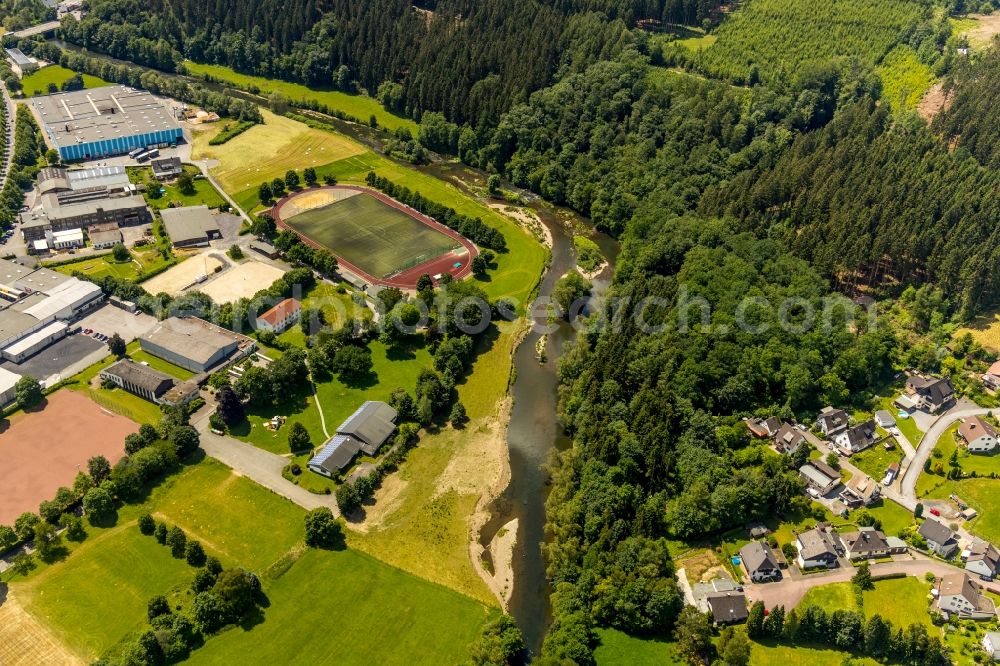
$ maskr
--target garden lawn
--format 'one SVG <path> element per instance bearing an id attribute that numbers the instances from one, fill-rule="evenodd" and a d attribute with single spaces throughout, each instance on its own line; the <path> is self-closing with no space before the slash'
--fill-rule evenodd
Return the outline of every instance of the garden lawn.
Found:
<path id="1" fill-rule="evenodd" d="M 886 451 L 882 443 L 878 443 L 859 453 L 850 456 L 850 462 L 864 472 L 879 484 L 883 478 L 890 463 L 902 463 L 903 453 L 892 437 L 887 440 L 893 443 L 893 449 Z"/>
<path id="2" fill-rule="evenodd" d="M 56 64 L 52 64 L 30 74 L 21 80 L 23 90 L 26 97 L 49 94 L 48 85 L 52 83 L 59 87 L 65 82 L 74 76 L 75 72 Z M 85 89 L 95 88 L 110 85 L 112 85 L 98 77 L 87 74 L 82 74 L 82 78 Z"/>
<path id="3" fill-rule="evenodd" d="M 914 525 L 914 517 L 910 512 L 895 502 L 885 499 L 881 499 L 863 510 L 881 521 L 883 532 L 890 536 L 898 536 L 903 529 Z M 853 511 L 852 516 L 857 515 Z"/>
<path id="4" fill-rule="evenodd" d="M 597 666 L 681 666 L 688 663 L 677 655 L 672 641 L 653 638 L 640 638 L 631 636 L 615 629 L 597 629 L 598 645 L 593 652 Z"/>
<path id="5" fill-rule="evenodd" d="M 893 395 L 884 397 L 878 399 L 877 409 L 885 409 L 895 416 L 897 427 L 900 431 L 909 441 L 914 447 L 918 446 L 924 434 L 918 427 L 913 418 L 900 418 L 897 413 L 899 411 L 892 403 L 898 393 L 894 393 Z"/>
<path id="6" fill-rule="evenodd" d="M 365 95 L 354 95 L 334 90 L 316 90 L 300 84 L 238 73 L 227 67 L 219 65 L 210 65 L 185 61 L 184 66 L 194 76 L 208 76 L 217 81 L 223 81 L 245 90 L 258 89 L 263 96 L 275 92 L 281 93 L 293 104 L 299 104 L 305 101 L 314 101 L 367 123 L 373 114 L 380 126 L 392 130 L 402 127 L 408 128 L 415 137 L 418 132 L 418 126 L 414 121 L 396 115 L 388 111 L 376 100 Z"/>
<path id="7" fill-rule="evenodd" d="M 760 643 L 754 642 L 751 654 L 750 666 L 772 666 L 778 664 L 818 666 L 842 666 L 847 658 L 851 658 L 850 663 L 855 666 L 878 666 L 878 662 L 868 657 L 855 657 L 847 653 L 833 649 L 825 648 L 817 648 L 800 645 L 791 646 L 771 643 Z"/>
<path id="8" fill-rule="evenodd" d="M 110 275 L 119 278 L 131 280 L 138 280 L 142 275 L 158 269 L 167 263 L 156 249 L 148 249 L 144 251 L 133 250 L 130 251 L 132 260 L 124 262 L 117 262 L 110 253 L 105 254 L 95 257 L 86 258 L 52 267 L 55 271 L 68 275 L 78 272 L 92 279 L 99 279 Z"/>
<path id="9" fill-rule="evenodd" d="M 955 494 L 959 496 L 978 512 L 978 516 L 972 520 L 965 523 L 964 527 L 974 534 L 994 543 L 1000 542 L 1000 497 L 1000 483 L 996 479 L 982 478 L 970 478 L 957 481 L 946 481 L 929 493 L 930 498 L 947 499 L 950 494 Z"/>
<path id="10" fill-rule="evenodd" d="M 864 610 L 867 617 L 877 614 L 898 628 L 903 628 L 914 623 L 923 624 L 933 635 L 936 633 L 928 611 L 930 584 L 919 578 L 909 576 L 905 578 L 876 581 L 874 590 L 863 591 Z"/>
<path id="11" fill-rule="evenodd" d="M 811 605 L 819 606 L 828 612 L 832 612 L 839 609 L 858 610 L 852 583 L 847 582 L 833 583 L 819 586 L 809 589 L 798 604 L 798 608 L 803 609 Z"/>
<path id="12" fill-rule="evenodd" d="M 209 639 L 204 647 L 192 653 L 189 664 L 279 663 L 363 665 L 376 664 L 454 664 L 466 661 L 468 645 L 473 641 L 486 618 L 486 608 L 476 601 L 393 568 L 353 550 L 337 552 L 308 550 L 281 578 L 265 588 L 270 604 L 265 610 L 265 622 L 249 630 L 236 628 Z"/>

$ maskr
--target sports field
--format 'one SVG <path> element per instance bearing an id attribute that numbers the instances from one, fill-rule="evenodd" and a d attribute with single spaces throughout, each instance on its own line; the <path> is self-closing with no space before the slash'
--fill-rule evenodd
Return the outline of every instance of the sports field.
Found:
<path id="1" fill-rule="evenodd" d="M 137 425 L 128 419 L 103 409 L 81 393 L 63 390 L 50 395 L 42 409 L 13 416 L 9 423 L 0 421 L 0 524 L 10 525 L 23 511 L 35 511 L 41 501 L 52 498 L 60 486 L 71 486 L 78 470 L 85 467 L 87 459 L 96 455 L 103 455 L 115 462 L 124 452 L 123 442 L 126 435 L 137 430 Z"/>
<path id="2" fill-rule="evenodd" d="M 430 226 L 387 200 L 359 189 L 332 187 L 308 191 L 291 196 L 278 205 L 280 219 L 286 225 L 308 239 L 325 248 L 368 275 L 381 280 L 439 257 L 462 247 L 458 239 Z M 454 263 L 469 264 L 467 258 Z"/>

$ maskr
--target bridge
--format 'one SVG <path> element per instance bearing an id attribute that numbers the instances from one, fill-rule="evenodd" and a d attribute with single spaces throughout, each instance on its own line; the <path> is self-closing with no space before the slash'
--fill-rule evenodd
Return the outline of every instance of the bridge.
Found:
<path id="1" fill-rule="evenodd" d="M 5 34 L 4 37 L 9 37 L 17 39 L 25 37 L 29 37 L 37 35 L 42 35 L 53 32 L 61 26 L 60 21 L 50 21 L 16 31 L 13 31 Z"/>

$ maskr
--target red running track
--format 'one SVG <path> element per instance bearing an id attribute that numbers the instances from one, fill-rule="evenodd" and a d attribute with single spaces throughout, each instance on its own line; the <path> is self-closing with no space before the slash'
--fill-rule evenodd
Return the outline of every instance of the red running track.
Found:
<path id="1" fill-rule="evenodd" d="M 315 248 L 330 250 L 337 259 L 340 266 L 372 285 L 414 290 L 419 277 L 424 274 L 433 275 L 451 273 L 454 279 L 463 279 L 471 274 L 471 262 L 480 253 L 474 244 L 456 231 L 372 188 L 350 185 L 333 185 L 307 189 L 287 195 L 275 203 L 270 212 L 278 227 L 294 232 L 307 244 Z M 332 248 L 327 247 L 294 229 L 281 218 L 281 208 L 298 195 L 324 189 L 354 191 L 369 195 L 461 243 L 468 254 L 461 255 L 456 251 L 451 251 L 402 271 L 386 278 L 377 278 L 343 258 Z M 454 263 L 462 261 L 461 267 L 454 268 Z"/>

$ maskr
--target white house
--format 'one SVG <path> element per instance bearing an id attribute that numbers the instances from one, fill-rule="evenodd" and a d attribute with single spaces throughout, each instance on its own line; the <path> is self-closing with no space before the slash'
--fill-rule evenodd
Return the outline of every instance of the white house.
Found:
<path id="1" fill-rule="evenodd" d="M 300 320 L 301 316 L 301 305 L 299 301 L 293 298 L 286 298 L 270 309 L 256 317 L 256 328 L 271 331 L 276 334 L 280 334 Z"/>
<path id="2" fill-rule="evenodd" d="M 996 632 L 987 632 L 983 637 L 981 645 L 994 662 L 1000 660 L 1000 633 Z"/>
<path id="3" fill-rule="evenodd" d="M 978 416 L 972 416 L 960 424 L 958 431 L 959 435 L 966 442 L 969 453 L 991 453 L 997 446 L 997 432 L 993 426 Z"/>
<path id="4" fill-rule="evenodd" d="M 756 583 L 766 582 L 781 579 L 781 573 L 777 559 L 769 545 L 765 542 L 753 541 L 740 549 L 741 563 L 750 579 Z"/>
<path id="5" fill-rule="evenodd" d="M 835 445 L 842 450 L 854 453 L 859 452 L 873 445 L 877 440 L 877 436 L 874 422 L 869 420 L 849 428 L 837 434 L 834 439 Z"/>
<path id="6" fill-rule="evenodd" d="M 831 407 L 824 407 L 817 419 L 817 425 L 822 433 L 828 437 L 837 433 L 847 428 L 849 423 L 849 417 L 845 411 Z"/>
<path id="7" fill-rule="evenodd" d="M 986 578 L 993 579 L 1000 571 L 1000 551 L 990 543 L 978 539 L 962 554 L 965 561 L 965 569 L 970 572 Z"/>
<path id="8" fill-rule="evenodd" d="M 957 573 L 944 576 L 939 580 L 937 588 L 938 595 L 937 606 L 942 612 L 955 613 L 962 619 L 985 620 L 994 619 L 996 615 L 995 605 L 991 599 L 980 594 L 978 585 L 966 573 Z"/>
<path id="9" fill-rule="evenodd" d="M 843 553 L 844 549 L 837 533 L 828 527 L 819 527 L 799 534 L 796 539 L 796 546 L 798 550 L 796 561 L 800 569 L 806 569 L 822 567 L 828 568 L 837 566 L 838 556 Z"/>
<path id="10" fill-rule="evenodd" d="M 926 519 L 920 526 L 918 532 L 926 541 L 930 550 L 942 557 L 947 558 L 951 557 L 957 549 L 957 544 L 953 531 L 941 523 L 933 519 Z"/>

